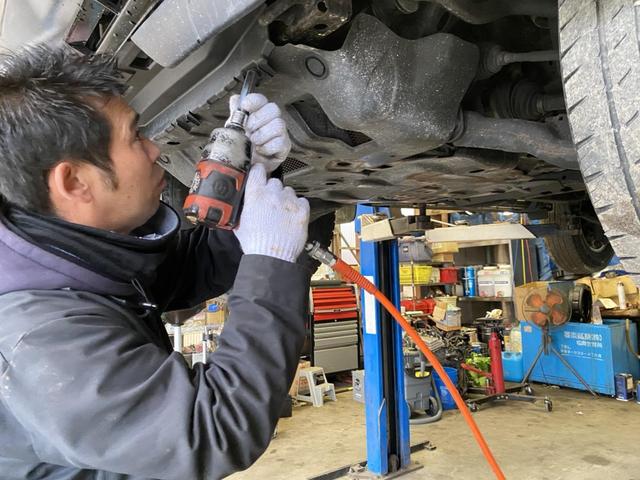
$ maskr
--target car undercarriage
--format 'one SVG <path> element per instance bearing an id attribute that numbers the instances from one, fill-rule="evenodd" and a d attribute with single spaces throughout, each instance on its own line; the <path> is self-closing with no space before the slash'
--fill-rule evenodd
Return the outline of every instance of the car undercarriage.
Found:
<path id="1" fill-rule="evenodd" d="M 228 116 L 228 98 L 239 90 L 240 81 L 247 69 L 257 69 L 260 77 L 257 90 L 280 105 L 294 146 L 280 172 L 286 184 L 310 199 L 315 209 L 323 212 L 348 204 L 415 206 L 464 211 L 507 210 L 526 213 L 537 219 L 555 218 L 560 233 L 578 238 L 585 235 L 579 225 L 597 225 L 588 231 L 594 241 L 586 242 L 602 250 L 597 267 L 602 267 L 613 254 L 589 201 L 568 122 L 560 66 L 558 8 L 555 0 L 432 0 L 292 0 L 194 1 L 186 3 L 176 0 L 85 0 L 66 34 L 65 41 L 82 52 L 114 54 L 128 86 L 126 98 L 140 114 L 141 130 L 161 147 L 163 167 L 181 184 L 190 185 L 196 163 L 212 129 L 222 125 Z"/>
<path id="2" fill-rule="evenodd" d="M 551 43 L 552 29 L 534 17 L 472 18 L 477 21 L 495 20 L 498 25 L 471 25 L 462 21 L 444 7 L 428 2 L 419 3 L 414 14 L 401 14 L 409 20 L 397 19 L 386 8 L 390 2 L 375 2 L 359 13 L 351 10 L 351 2 L 282 2 L 259 9 L 208 42 L 169 70 L 157 65 L 142 73 L 129 68 L 131 89 L 127 96 L 141 115 L 146 132 L 162 146 L 164 167 L 184 184 L 189 184 L 194 165 L 208 133 L 227 117 L 227 99 L 244 70 L 256 66 L 263 75 L 258 90 L 283 107 L 294 147 L 282 170 L 287 183 L 308 197 L 334 203 L 420 204 L 451 209 L 497 208 L 522 210 L 547 209 L 551 202 L 573 198 L 584 190 L 567 124 L 555 52 Z M 546 59 L 541 62 L 515 62 L 500 66 L 508 56 L 501 43 L 513 50 Z M 311 35 L 299 25 L 327 17 L 335 20 L 318 35 Z M 136 31 L 147 42 L 156 44 L 162 31 L 149 27 Z M 495 43 L 473 43 L 473 37 L 487 38 L 486 29 L 496 31 Z M 141 63 L 138 56 L 128 66 Z"/>

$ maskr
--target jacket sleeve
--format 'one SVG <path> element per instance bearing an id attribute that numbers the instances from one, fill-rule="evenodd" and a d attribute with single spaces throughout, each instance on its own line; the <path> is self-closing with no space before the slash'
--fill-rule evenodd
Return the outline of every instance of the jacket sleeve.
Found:
<path id="1" fill-rule="evenodd" d="M 5 371 L 0 372 L 0 396 L 22 425 L 31 432 L 35 451 L 43 462 L 159 479 L 217 479 L 248 467 L 262 454 L 269 442 L 295 371 L 304 335 L 304 301 L 307 294 L 308 277 L 300 266 L 263 256 L 247 255 L 241 261 L 233 290 L 229 300 L 231 313 L 220 340 L 218 350 L 211 355 L 209 365 L 189 369 L 179 353 L 168 354 L 147 340 L 143 332 L 134 330 L 136 321 L 104 299 L 96 314 L 96 296 L 65 291 L 43 303 L 32 297 L 13 309 L 32 315 L 31 306 L 46 303 L 46 310 L 55 317 L 22 337 L 14 349 Z"/>
<path id="2" fill-rule="evenodd" d="M 207 228 L 200 226 L 192 229 L 180 231 L 177 239 L 171 248 L 166 259 L 158 269 L 156 281 L 151 287 L 152 295 L 163 311 L 189 308 L 228 291 L 234 282 L 243 253 L 239 243 L 233 232 Z"/>

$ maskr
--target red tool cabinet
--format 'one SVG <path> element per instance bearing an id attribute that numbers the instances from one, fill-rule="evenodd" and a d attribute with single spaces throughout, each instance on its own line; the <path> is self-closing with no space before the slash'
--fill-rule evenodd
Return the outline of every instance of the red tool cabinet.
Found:
<path id="1" fill-rule="evenodd" d="M 313 365 L 324 367 L 325 373 L 359 369 L 359 306 L 356 286 L 343 284 L 338 286 L 312 286 L 310 294 L 310 306 L 312 322 L 313 340 Z"/>

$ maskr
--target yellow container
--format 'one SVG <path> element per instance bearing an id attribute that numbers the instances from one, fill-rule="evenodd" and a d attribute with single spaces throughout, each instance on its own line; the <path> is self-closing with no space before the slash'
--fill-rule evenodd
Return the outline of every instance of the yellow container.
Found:
<path id="1" fill-rule="evenodd" d="M 413 278 L 412 273 L 411 264 L 407 263 L 401 263 L 399 269 L 399 279 L 401 285 L 409 285 L 413 284 L 420 285 L 425 285 L 431 283 L 432 268 L 430 265 L 418 264 L 413 264 Z"/>
<path id="2" fill-rule="evenodd" d="M 436 242 L 429 244 L 433 254 L 452 253 L 457 253 L 459 250 L 459 246 L 457 242 Z"/>

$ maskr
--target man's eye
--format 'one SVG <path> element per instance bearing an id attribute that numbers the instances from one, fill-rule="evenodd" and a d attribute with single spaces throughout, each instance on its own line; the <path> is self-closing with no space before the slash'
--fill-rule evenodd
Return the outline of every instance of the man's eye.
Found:
<path id="1" fill-rule="evenodd" d="M 136 140 L 142 140 L 142 135 L 139 129 L 136 129 L 135 136 Z"/>

